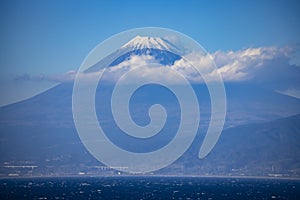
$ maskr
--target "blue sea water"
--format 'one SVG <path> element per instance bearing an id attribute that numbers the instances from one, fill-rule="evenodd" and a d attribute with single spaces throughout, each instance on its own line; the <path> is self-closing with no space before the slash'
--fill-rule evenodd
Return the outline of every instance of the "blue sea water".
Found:
<path id="1" fill-rule="evenodd" d="M 294 180 L 273 179 L 235 178 L 213 178 L 191 177 L 125 177 L 119 177 L 100 177 L 70 178 L 30 178 L 0 179 L 0 199 L 92 199 L 212 199 L 296 199 L 300 199 L 300 180 Z"/>

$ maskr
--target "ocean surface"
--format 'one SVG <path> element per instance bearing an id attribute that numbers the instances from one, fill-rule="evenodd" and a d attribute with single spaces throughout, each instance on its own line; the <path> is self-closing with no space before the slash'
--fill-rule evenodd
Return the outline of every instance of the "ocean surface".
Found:
<path id="1" fill-rule="evenodd" d="M 18 178 L 0 179 L 0 200 L 9 199 L 123 199 L 178 199 L 269 199 L 300 199 L 300 180 L 249 178 L 213 178 L 191 177 L 135 177 L 118 176 L 114 177 L 99 177 L 69 178 Z"/>

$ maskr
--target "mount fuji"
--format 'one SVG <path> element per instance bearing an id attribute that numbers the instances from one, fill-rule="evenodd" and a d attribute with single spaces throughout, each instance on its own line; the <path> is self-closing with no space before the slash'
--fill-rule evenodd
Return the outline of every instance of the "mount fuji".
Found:
<path id="1" fill-rule="evenodd" d="M 191 84 L 199 100 L 201 120 L 197 136 L 189 150 L 178 160 L 168 167 L 156 173 L 168 174 L 225 175 L 232 173 L 232 168 L 238 168 L 240 173 L 244 173 L 248 175 L 265 175 L 273 165 L 277 173 L 285 173 L 291 176 L 300 176 L 299 142 L 300 128 L 299 124 L 300 100 L 295 98 L 289 97 L 250 83 L 225 83 L 227 98 L 227 115 L 224 132 L 214 151 L 201 161 L 197 156 L 201 143 L 211 116 L 209 93 L 205 84 Z M 12 174 L 22 176 L 38 176 L 53 175 L 57 176 L 85 174 L 90 175 L 98 175 L 115 174 L 113 170 L 103 170 L 102 165 L 87 152 L 79 138 L 74 124 L 72 112 L 72 98 L 73 82 L 66 82 L 36 96 L 29 99 L 0 108 L 0 177 L 6 177 Z M 99 122 L 112 142 L 127 150 L 139 153 L 157 150 L 167 144 L 173 137 L 179 125 L 180 115 L 180 106 L 174 95 L 166 88 L 153 84 L 142 86 L 133 94 L 130 104 L 131 118 L 139 125 L 144 126 L 149 123 L 148 111 L 151 105 L 159 103 L 165 107 L 168 117 L 164 128 L 156 137 L 146 141 L 130 138 L 119 129 L 115 122 L 110 108 L 113 85 L 105 84 L 102 86 L 98 86 L 95 97 L 97 115 Z M 137 36 L 84 72 L 88 73 L 96 72 L 104 68 L 109 68 L 129 60 L 134 56 L 151 56 L 159 63 L 166 66 L 173 64 L 182 57 L 177 54 L 178 48 L 166 39 Z M 281 150 L 276 156 L 272 152 L 276 145 Z M 230 146 L 230 157 L 223 155 Z M 258 148 L 261 152 L 255 156 L 253 151 Z M 290 171 L 281 170 L 286 166 Z M 244 159 L 249 155 L 252 159 Z M 260 165 L 266 156 L 268 158 Z M 281 159 L 285 158 L 288 162 Z M 27 166 L 35 166 L 31 168 Z"/>
<path id="2" fill-rule="evenodd" d="M 148 37 L 136 36 L 128 42 L 114 52 L 109 55 L 97 63 L 93 66 L 86 70 L 86 72 L 96 72 L 104 68 L 105 68 L 117 65 L 129 59 L 134 55 L 139 56 L 143 55 L 152 57 L 159 63 L 163 65 L 171 65 L 182 57 L 177 54 L 180 50 L 174 45 L 165 39 L 152 37 Z"/>
<path id="3" fill-rule="evenodd" d="M 160 38 L 136 36 L 136 37 L 131 40 L 123 46 L 120 48 L 129 52 L 125 54 L 116 59 L 115 61 L 111 63 L 111 67 L 118 64 L 129 58 L 130 56 L 135 55 L 148 55 L 154 57 L 160 64 L 165 65 L 170 65 L 174 64 L 175 61 L 180 59 L 181 57 L 178 55 L 171 52 L 177 52 L 180 50 L 166 40 Z"/>

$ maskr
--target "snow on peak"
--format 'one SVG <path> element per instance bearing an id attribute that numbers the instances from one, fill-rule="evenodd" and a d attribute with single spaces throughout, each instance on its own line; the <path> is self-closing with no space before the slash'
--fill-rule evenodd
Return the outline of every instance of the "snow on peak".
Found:
<path id="1" fill-rule="evenodd" d="M 133 50 L 149 48 L 164 50 L 172 50 L 177 48 L 172 45 L 172 44 L 164 39 L 162 39 L 158 37 L 148 37 L 136 36 L 127 43 L 121 47 L 124 48 L 128 48 Z"/>

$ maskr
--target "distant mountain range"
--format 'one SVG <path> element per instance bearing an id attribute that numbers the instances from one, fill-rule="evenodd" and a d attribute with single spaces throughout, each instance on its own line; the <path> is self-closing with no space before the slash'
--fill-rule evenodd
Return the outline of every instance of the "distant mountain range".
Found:
<path id="1" fill-rule="evenodd" d="M 228 175 L 292 176 L 300 176 L 300 100 L 295 98 L 283 95 L 256 85 L 241 83 L 225 83 L 227 98 L 227 114 L 225 128 L 218 143 L 210 154 L 201 161 L 198 157 L 198 152 L 211 116 L 210 109 L 210 98 L 207 88 L 204 84 L 192 84 L 200 104 L 201 121 L 197 136 L 192 146 L 182 157 L 170 166 L 154 173 L 167 174 Z M 107 169 L 87 152 L 79 138 L 75 128 L 72 113 L 72 96 L 73 82 L 61 84 L 32 98 L 0 108 L 0 177 L 12 175 L 28 176 L 89 174 L 94 175 L 116 173 L 112 169 Z M 174 95 L 164 88 L 154 84 L 143 87 L 143 90 L 137 91 L 130 105 L 133 119 L 140 125 L 145 125 L 149 122 L 148 109 L 152 104 L 159 103 L 165 107 L 169 117 L 166 123 L 165 133 L 157 140 L 149 141 L 145 143 L 125 137 L 115 124 L 110 108 L 110 100 L 113 86 L 107 84 L 98 88 L 95 99 L 98 119 L 111 140 L 115 143 L 131 151 L 142 152 L 152 151 L 161 147 L 170 140 L 177 129 L 180 116 L 179 104 Z M 182 58 L 167 49 L 177 49 L 170 42 L 158 38 L 136 37 L 118 50 L 89 69 L 87 73 L 96 71 L 105 66 L 115 66 L 129 59 L 133 55 L 149 55 L 154 57 L 163 65 L 169 65 Z M 123 49 L 128 49 L 126 54 Z M 101 104 L 96 103 L 101 99 Z M 112 63 L 107 61 L 113 59 Z"/>
<path id="2" fill-rule="evenodd" d="M 300 115 L 297 115 L 289 117 L 262 123 L 251 123 L 246 125 L 242 125 L 232 128 L 225 129 L 222 134 L 216 146 L 208 156 L 202 160 L 197 159 L 197 148 L 199 148 L 199 142 L 200 136 L 185 155 L 168 168 L 162 169 L 160 173 L 181 174 L 220 175 L 225 176 L 229 175 L 242 176 L 260 176 L 283 177 L 299 177 L 300 173 L 300 125 Z"/>

